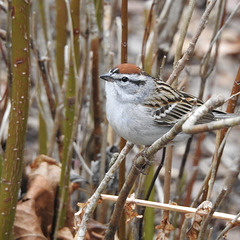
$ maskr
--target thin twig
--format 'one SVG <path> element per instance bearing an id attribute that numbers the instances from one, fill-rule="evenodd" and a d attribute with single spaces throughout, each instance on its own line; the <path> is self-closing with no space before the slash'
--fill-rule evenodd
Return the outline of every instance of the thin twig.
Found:
<path id="1" fill-rule="evenodd" d="M 232 221 L 227 224 L 227 225 L 218 236 L 216 240 L 220 240 L 233 226 L 234 228 L 234 223 L 236 223 L 238 219 L 239 217 L 240 219 L 240 212 L 239 212 Z"/>
<path id="2" fill-rule="evenodd" d="M 181 163 L 179 171 L 177 180 L 175 184 L 175 193 L 174 195 L 176 200 L 174 201 L 178 203 L 179 203 L 181 197 L 183 193 L 183 185 L 186 186 L 184 185 L 186 184 L 182 184 L 185 178 L 184 177 L 184 171 L 188 155 L 190 151 L 191 144 L 193 139 L 193 135 L 191 135 L 187 141 L 186 147 L 185 150 Z M 188 190 L 187 186 L 186 189 Z"/>
<path id="3" fill-rule="evenodd" d="M 212 170 L 214 166 L 214 164 L 212 163 L 206 176 L 202 183 L 202 184 L 199 190 L 197 195 L 191 204 L 191 208 L 192 207 L 196 206 L 198 201 L 199 201 L 200 197 L 203 193 L 203 190 L 210 178 Z"/>
<path id="4" fill-rule="evenodd" d="M 167 146 L 166 153 L 165 173 L 164 176 L 164 203 L 169 203 L 170 199 L 170 193 L 171 179 L 172 161 L 173 150 L 173 146 Z M 169 211 L 164 211 L 163 214 L 163 219 L 168 219 L 169 213 Z"/>
<path id="5" fill-rule="evenodd" d="M 144 155 L 146 157 L 140 156 L 138 157 L 135 162 L 133 167 L 132 167 L 124 185 L 121 190 L 120 195 L 119 193 L 119 198 L 116 204 L 110 220 L 110 222 L 107 231 L 106 230 L 105 240 L 109 240 L 113 239 L 113 237 L 117 229 L 119 222 L 119 215 L 123 210 L 123 206 L 124 208 L 125 201 L 136 179 L 142 170 L 146 169 L 148 164 L 146 163 L 146 159 L 151 159 L 152 156 L 159 150 L 165 146 L 176 137 L 176 135 L 180 132 L 182 128 L 182 124 L 186 121 L 186 117 L 182 118 L 179 122 L 175 124 L 173 128 L 156 141 L 147 149 Z"/>
<path id="6" fill-rule="evenodd" d="M 166 147 L 163 148 L 162 159 L 156 171 L 155 170 L 154 176 L 152 180 L 151 184 L 146 195 L 145 200 L 147 201 L 149 198 L 154 186 L 157 179 L 159 175 L 160 171 L 162 168 L 163 167 L 166 154 Z M 143 222 L 144 218 L 140 218 L 139 223 L 138 235 L 138 239 L 142 239 L 142 230 Z M 139 216 L 140 215 L 144 216 L 145 210 L 147 208 L 143 207 L 141 207 L 139 212 L 140 212 Z"/>
<path id="7" fill-rule="evenodd" d="M 121 3 L 121 23 L 122 21 L 121 30 L 121 63 L 127 63 L 128 61 L 128 0 L 122 0 Z M 126 169 L 125 164 L 126 166 L 126 159 L 124 159 L 120 165 L 119 168 L 119 177 L 118 190 L 120 191 L 125 181 L 125 177 Z M 119 233 L 119 237 L 120 239 L 124 239 L 126 234 L 125 221 L 126 221 L 124 212 L 118 217 L 120 218 Z M 126 140 L 122 138 L 120 138 L 119 147 L 120 151 L 122 149 L 126 142 Z"/>
<path id="8" fill-rule="evenodd" d="M 102 139 L 101 146 L 101 150 L 100 154 L 101 152 L 100 173 L 100 181 L 104 178 L 106 166 L 106 163 L 107 151 L 106 151 L 108 143 L 107 142 L 107 137 L 108 123 L 106 117 L 104 119 L 103 125 L 104 124 L 102 128 Z"/>
<path id="9" fill-rule="evenodd" d="M 182 27 L 181 28 L 180 34 L 176 50 L 174 61 L 174 65 L 175 67 L 177 62 L 180 58 L 182 53 L 182 49 L 183 45 L 187 32 L 188 27 L 196 4 L 196 0 L 191 0 L 190 2 L 189 0 L 189 5 L 187 11 L 187 12 L 184 16 L 184 22 Z"/>
<path id="10" fill-rule="evenodd" d="M 216 65 L 216 63 L 218 55 L 219 43 L 220 43 L 219 38 L 216 44 L 215 50 L 212 61 L 210 61 L 211 56 L 211 52 L 212 48 L 209 49 L 208 53 L 204 55 L 201 61 L 200 67 L 199 74 L 201 78 L 201 83 L 198 96 L 201 100 L 203 97 L 204 92 L 205 88 L 205 85 L 208 77 L 209 77 Z M 212 38 L 211 40 L 212 42 L 217 32 L 221 26 L 220 24 L 223 22 L 224 15 L 224 11 L 226 4 L 225 0 L 221 0 L 218 8 L 218 12 L 216 15 L 215 25 Z"/>
<path id="11" fill-rule="evenodd" d="M 48 148 L 48 156 L 52 156 L 54 149 L 54 147 L 56 140 L 57 133 L 59 129 L 60 124 L 62 117 L 62 113 L 64 106 L 64 104 L 59 104 L 59 105 L 56 110 L 56 113 L 54 121 L 52 130 L 50 134 L 48 145 L 47 150 Z"/>
<path id="12" fill-rule="evenodd" d="M 217 131 L 216 138 L 215 149 L 212 162 L 213 162 L 213 167 L 211 171 L 211 175 L 208 183 L 207 184 L 206 189 L 208 189 L 207 194 L 207 198 L 205 199 L 210 201 L 210 198 L 212 193 L 213 187 L 216 177 L 219 164 L 220 160 L 220 158 L 218 158 L 218 153 L 220 145 L 220 140 L 221 142 L 220 135 L 220 131 Z"/>
<path id="13" fill-rule="evenodd" d="M 133 147 L 133 144 L 127 142 L 125 146 L 120 153 L 117 158 L 115 162 L 106 174 L 104 178 L 89 201 L 89 203 L 86 207 L 85 212 L 82 219 L 80 226 L 79 225 L 77 240 L 82 240 L 85 238 L 85 234 L 87 229 L 87 223 L 97 204 L 102 192 L 104 191 L 107 186 L 108 183 L 112 178 L 115 172 L 119 166 L 122 161 Z M 77 216 L 77 213 L 74 215 Z"/>
<path id="14" fill-rule="evenodd" d="M 77 142 L 73 142 L 73 147 L 75 151 L 75 152 L 77 155 L 83 167 L 90 176 L 93 176 L 93 172 L 91 170 L 85 162 L 85 161 L 82 156 L 80 152 L 79 146 L 75 143 Z"/>
<path id="15" fill-rule="evenodd" d="M 223 119 L 205 124 L 202 124 L 194 125 L 198 119 L 199 119 L 204 115 L 213 109 L 220 106 L 224 103 L 224 100 L 222 96 L 218 95 L 216 96 L 212 96 L 208 101 L 198 108 L 189 116 L 188 120 L 184 123 L 182 128 L 185 133 L 189 133 L 190 134 L 203 132 L 213 130 L 221 129 L 223 128 L 235 126 L 240 124 L 240 117 L 235 117 L 227 119 Z"/>
<path id="16" fill-rule="evenodd" d="M 232 11 L 230 15 L 223 25 L 216 34 L 209 47 L 207 53 L 206 51 L 205 55 L 210 54 L 209 53 L 211 50 L 213 46 L 219 37 L 221 33 L 226 27 L 228 25 L 232 18 L 237 12 L 240 7 L 240 2 L 238 2 L 238 3 L 235 7 L 233 11 Z M 205 56 L 202 58 L 204 59 Z"/>
<path id="17" fill-rule="evenodd" d="M 223 203 L 223 202 L 229 194 L 230 193 L 234 183 L 236 180 L 239 174 L 240 166 L 240 161 L 239 154 L 238 154 L 235 160 L 235 162 L 238 162 L 237 167 L 237 168 L 231 171 L 228 175 L 225 181 L 222 193 L 219 195 L 216 201 L 216 204 Z M 207 175 L 204 180 L 202 186 L 199 191 L 198 195 L 194 200 L 191 205 L 191 207 L 197 206 L 196 205 L 196 204 L 201 195 L 203 191 L 203 188 L 206 184 L 209 181 L 212 170 L 215 164 L 216 163 L 212 163 L 212 165 L 211 165 Z M 181 238 L 179 239 L 184 239 L 184 234 L 185 230 L 181 234 Z M 183 225 L 184 229 L 187 223 L 186 218 Z M 224 195 L 222 197 L 222 194 L 224 191 Z M 214 219 L 214 215 L 213 213 L 213 217 Z"/>
<path id="18" fill-rule="evenodd" d="M 232 127 L 240 124 L 240 117 L 234 117 L 232 118 L 219 120 L 217 121 L 211 122 L 207 124 L 197 125 L 190 130 L 190 131 L 185 128 L 184 131 L 186 133 L 192 133 L 190 134 L 196 133 L 207 132 L 212 130 L 216 130 L 226 128 Z"/>
<path id="19" fill-rule="evenodd" d="M 226 187 L 224 187 L 218 196 L 212 208 L 206 218 L 203 222 L 201 226 L 200 232 L 199 233 L 198 240 L 203 240 L 207 231 L 207 228 L 209 224 L 211 219 L 212 219 L 213 215 L 217 208 L 220 204 L 227 190 Z"/>
<path id="20" fill-rule="evenodd" d="M 205 134 L 200 134 L 198 140 L 196 148 L 196 151 L 194 155 L 193 163 L 192 167 L 193 171 L 192 175 L 186 187 L 186 191 L 187 191 L 184 202 L 185 207 L 186 206 L 190 205 L 191 196 L 192 192 L 193 186 L 196 180 L 198 171 L 198 165 L 200 160 L 201 154 L 201 146 L 203 141 L 205 137 Z M 180 240 L 184 239 L 187 227 L 188 220 L 186 217 L 184 220 L 184 216 L 182 216 L 183 222 L 181 225 Z M 195 206 L 194 204 L 193 206 Z"/>
<path id="21" fill-rule="evenodd" d="M 138 199 L 127 198 L 126 201 L 128 203 L 130 202 L 140 206 L 149 207 L 165 210 L 171 211 L 175 211 L 181 213 L 187 214 L 188 213 L 195 213 L 197 209 L 197 208 L 188 207 L 175 205 L 168 204 L 150 201 L 149 201 Z M 231 221 L 235 219 L 236 217 L 236 215 L 228 214 L 220 212 L 214 212 L 213 214 L 213 218 L 229 221 Z M 101 194 L 101 199 L 106 200 L 116 201 L 118 200 L 118 196 L 103 194 Z M 236 221 L 236 222 L 240 222 L 240 218 L 239 217 Z"/>
<path id="22" fill-rule="evenodd" d="M 171 7 L 173 3 L 173 1 L 169 0 L 167 0 L 164 5 L 160 13 L 159 17 L 157 17 L 156 22 L 156 27 L 157 35 L 159 35 L 159 34 L 162 30 L 167 20 L 167 18 L 169 14 Z M 158 5 L 158 3 L 155 4 Z"/>
<path id="23" fill-rule="evenodd" d="M 197 205 L 197 201 L 198 202 L 200 197 L 203 192 L 204 187 L 206 186 L 208 181 L 209 181 L 212 171 L 212 170 L 215 166 L 215 164 L 213 161 L 211 165 L 209 168 L 209 170 L 203 182 L 202 183 L 202 184 L 197 195 L 193 201 L 191 205 L 191 207 L 193 207 Z M 185 219 L 183 224 L 181 229 L 186 229 L 187 219 Z M 183 239 L 184 230 L 183 231 L 182 233 L 181 231 L 181 238 L 179 239 Z M 226 185 L 229 186 L 228 181 L 229 181 L 231 180 L 226 180 Z M 231 176 L 235 176 L 234 172 L 233 174 L 232 172 Z M 219 148 L 220 149 L 222 146 L 219 147 Z"/>
<path id="24" fill-rule="evenodd" d="M 49 74 L 45 65 L 45 59 L 41 58 L 40 53 L 38 49 L 36 49 L 35 45 L 32 40 L 32 48 L 38 63 L 39 69 L 42 77 L 43 83 L 45 88 L 48 101 L 50 110 L 51 111 L 52 119 L 56 118 L 55 117 L 56 111 L 56 104 L 54 99 L 54 95 L 52 89 L 49 77 Z"/>
<path id="25" fill-rule="evenodd" d="M 128 59 L 128 25 L 128 0 L 122 0 L 122 6 L 121 11 L 122 15 L 121 19 L 122 23 L 122 28 L 121 45 L 121 63 L 126 63 Z"/>
<path id="26" fill-rule="evenodd" d="M 150 31 L 152 26 L 153 20 L 152 22 L 153 14 L 153 9 L 155 4 L 155 0 L 153 0 L 151 7 L 149 11 L 147 19 L 145 28 L 142 42 L 141 55 L 142 68 L 145 70 L 145 62 L 146 48 L 148 39 L 150 35 Z"/>
<path id="27" fill-rule="evenodd" d="M 208 6 L 207 7 L 201 18 L 201 21 L 197 29 L 192 38 L 188 48 L 181 59 L 178 61 L 177 66 L 173 71 L 169 77 L 167 81 L 168 84 L 172 84 L 172 83 L 179 75 L 185 66 L 187 61 L 189 60 L 193 53 L 198 39 L 203 30 L 204 29 L 208 19 L 209 15 L 213 8 L 217 0 L 212 0 Z"/>
<path id="28" fill-rule="evenodd" d="M 65 0 L 67 11 L 68 18 L 70 31 L 70 43 L 72 58 L 73 63 L 74 75 L 76 79 L 76 82 L 79 82 L 77 81 L 78 79 L 78 67 L 76 61 L 74 45 L 74 34 L 73 23 L 71 14 L 71 10 L 69 0 Z M 78 99 L 77 96 L 77 92 L 76 95 L 76 99 Z"/>

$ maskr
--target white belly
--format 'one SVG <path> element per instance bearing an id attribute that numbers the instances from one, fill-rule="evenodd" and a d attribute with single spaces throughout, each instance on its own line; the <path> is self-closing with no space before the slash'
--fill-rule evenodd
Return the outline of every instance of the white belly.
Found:
<path id="1" fill-rule="evenodd" d="M 131 142 L 138 145 L 150 145 L 168 131 L 169 131 L 169 127 L 162 127 L 155 125 L 151 116 L 145 117 L 147 113 L 145 112 L 144 107 L 137 105 L 116 103 L 107 101 L 106 109 L 107 117 L 108 121 L 118 135 Z"/>

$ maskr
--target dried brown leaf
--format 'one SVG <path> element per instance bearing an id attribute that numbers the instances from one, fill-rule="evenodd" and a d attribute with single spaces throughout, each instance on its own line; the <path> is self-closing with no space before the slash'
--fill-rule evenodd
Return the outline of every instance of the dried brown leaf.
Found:
<path id="1" fill-rule="evenodd" d="M 55 201 L 57 189 L 60 177 L 60 172 L 61 170 L 57 162 L 52 158 L 48 157 L 44 155 L 39 155 L 34 161 L 31 165 L 31 171 L 29 175 L 28 183 L 27 192 L 23 199 L 17 203 L 16 217 L 14 225 L 15 238 L 22 238 L 30 235 L 35 237 L 31 239 L 44 239 L 44 237 L 48 238 L 52 230 L 52 226 L 55 206 Z M 66 224 L 69 228 L 73 230 L 73 212 L 71 209 L 70 205 L 68 205 L 67 218 Z"/>
<path id="2" fill-rule="evenodd" d="M 134 202 L 135 198 L 135 194 L 131 194 L 130 198 L 134 201 L 130 202 L 127 202 L 124 207 L 125 208 L 125 212 L 127 216 L 126 223 L 128 223 L 132 221 L 135 217 L 138 218 L 142 218 L 143 216 L 136 213 L 135 211 L 136 207 L 136 203 Z"/>
<path id="3" fill-rule="evenodd" d="M 18 203 L 17 208 L 14 226 L 14 234 L 16 239 L 47 239 L 48 226 L 50 225 L 50 219 L 46 219 L 46 221 L 42 222 L 40 218 L 38 217 L 36 212 L 35 209 L 35 201 L 29 199 L 25 199 L 25 200 Z"/>
<path id="4" fill-rule="evenodd" d="M 92 219 L 91 218 L 87 226 L 87 231 L 90 237 L 89 240 L 98 240 L 103 239 L 105 232 L 107 228 L 106 225 L 103 224 L 96 221 Z"/>
<path id="5" fill-rule="evenodd" d="M 58 232 L 57 235 L 57 239 L 60 240 L 72 240 L 74 239 L 72 234 L 69 228 L 67 227 L 63 227 L 65 228 L 61 228 Z"/>
<path id="6" fill-rule="evenodd" d="M 170 224 L 166 216 L 161 222 L 161 224 L 156 226 L 155 229 L 159 230 L 157 234 L 157 236 L 156 240 L 168 240 L 169 238 L 170 232 L 174 230 L 174 228 L 172 224 Z"/>
<path id="7" fill-rule="evenodd" d="M 212 203 L 209 201 L 204 201 L 199 205 L 195 214 L 194 215 L 192 225 L 189 230 L 188 229 L 187 235 L 190 240 L 194 240 L 198 238 L 198 235 L 201 228 L 201 224 L 203 220 L 211 210 L 212 208 Z"/>
<path id="8" fill-rule="evenodd" d="M 33 162 L 31 164 L 31 168 L 33 169 L 37 169 L 42 162 L 45 162 L 50 164 L 51 165 L 55 165 L 59 166 L 59 165 L 56 161 L 55 159 L 45 155 L 41 154 L 42 155 L 37 156 Z"/>

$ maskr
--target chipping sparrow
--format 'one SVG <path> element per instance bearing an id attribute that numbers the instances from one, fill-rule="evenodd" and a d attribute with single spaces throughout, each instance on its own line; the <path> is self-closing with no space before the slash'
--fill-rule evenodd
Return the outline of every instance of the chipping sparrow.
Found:
<path id="1" fill-rule="evenodd" d="M 164 134 L 169 131 L 172 126 L 177 122 L 186 114 L 190 112 L 196 105 L 199 106 L 203 104 L 201 100 L 185 92 L 174 89 L 169 85 L 158 79 L 152 77 L 142 70 L 133 64 L 126 63 L 118 65 L 107 73 L 100 76 L 106 83 L 105 87 L 106 93 L 106 110 L 107 118 L 110 124 L 117 133 L 125 139 L 135 144 L 142 145 L 150 145 Z M 198 123 L 204 123 L 223 118 L 225 118 L 227 114 L 216 110 L 214 110 L 202 117 Z M 174 141 L 182 141 L 187 135 L 181 132 L 175 139 Z"/>

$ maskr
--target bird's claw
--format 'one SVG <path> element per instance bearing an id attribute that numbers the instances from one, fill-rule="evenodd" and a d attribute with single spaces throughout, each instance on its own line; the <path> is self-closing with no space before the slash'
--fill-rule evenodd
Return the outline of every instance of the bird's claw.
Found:
<path id="1" fill-rule="evenodd" d="M 152 165 L 152 161 L 150 160 L 149 159 L 147 155 L 146 154 L 147 147 L 144 148 L 144 149 L 137 154 L 133 163 L 134 167 L 141 173 L 144 175 L 147 175 L 147 172 L 145 170 L 146 167 Z M 144 159 L 144 163 L 142 164 L 140 165 L 142 166 L 137 166 L 136 161 L 141 155 Z"/>

